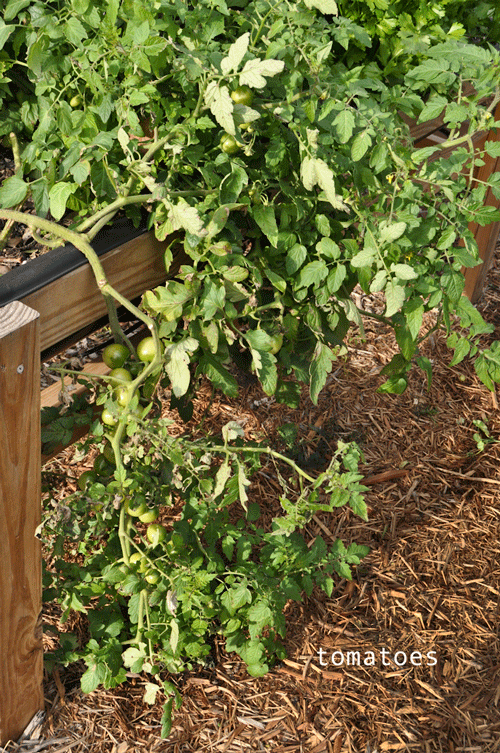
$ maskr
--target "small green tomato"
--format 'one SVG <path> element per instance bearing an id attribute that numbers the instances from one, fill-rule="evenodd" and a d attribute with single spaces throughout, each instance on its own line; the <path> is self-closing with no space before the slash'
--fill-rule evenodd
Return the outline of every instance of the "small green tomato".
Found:
<path id="1" fill-rule="evenodd" d="M 108 426 L 115 426 L 118 421 L 114 414 L 108 409 L 104 408 L 101 414 L 101 419 L 102 423 Z"/>
<path id="2" fill-rule="evenodd" d="M 157 520 L 159 515 L 159 511 L 157 507 L 152 507 L 154 508 L 149 508 L 143 513 L 138 516 L 140 521 L 147 524 L 152 523 Z"/>
<path id="3" fill-rule="evenodd" d="M 155 547 L 159 544 L 165 541 L 167 534 L 165 527 L 157 523 L 153 523 L 148 526 L 146 533 L 146 536 L 151 545 Z"/>
<path id="4" fill-rule="evenodd" d="M 160 580 L 160 575 L 158 571 L 151 569 L 146 572 L 144 577 L 147 583 L 152 585 L 157 584 Z"/>
<path id="5" fill-rule="evenodd" d="M 145 495 L 139 493 L 134 495 L 134 499 L 127 501 L 126 511 L 130 515 L 134 517 L 138 517 L 146 513 L 149 509 L 147 504 Z"/>
<path id="6" fill-rule="evenodd" d="M 88 486 L 93 483 L 97 481 L 99 475 L 93 470 L 87 470 L 82 473 L 79 478 L 77 483 L 81 491 L 85 491 Z"/>
<path id="7" fill-rule="evenodd" d="M 236 140 L 233 136 L 229 134 L 225 134 L 221 139 L 220 143 L 220 147 L 223 152 L 229 155 L 236 154 L 240 150 L 240 146 L 238 144 Z"/>

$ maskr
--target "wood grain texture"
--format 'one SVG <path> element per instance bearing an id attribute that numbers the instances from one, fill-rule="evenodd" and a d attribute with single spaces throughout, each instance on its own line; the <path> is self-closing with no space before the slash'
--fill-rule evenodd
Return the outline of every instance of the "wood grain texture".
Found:
<path id="1" fill-rule="evenodd" d="M 87 434 L 89 429 L 89 424 L 85 424 L 74 428 L 70 442 L 65 445 L 60 444 L 48 451 L 42 446 L 41 463 L 43 465 L 58 454 L 66 447 L 77 441 Z M 61 382 L 59 381 L 41 391 L 41 407 L 53 407 L 62 405 L 60 398 L 61 386 Z M 100 376 L 108 374 L 110 370 L 103 362 L 86 363 L 82 371 L 82 376 Z M 74 397 L 83 394 L 87 391 L 87 387 L 79 383 L 73 386 L 71 377 L 64 377 L 64 383 L 67 388 L 75 387 L 68 393 Z M 101 413 L 102 407 L 94 405 L 94 414 L 96 417 Z"/>
<path id="2" fill-rule="evenodd" d="M 2 535 L 0 550 L 0 746 L 12 739 L 17 739 L 38 709 L 43 708 L 42 678 L 43 674 L 42 634 L 40 617 L 42 592 L 41 575 L 41 546 L 34 534 L 41 519 L 40 412 L 39 313 L 15 301 L 0 309 L 0 528 Z"/>
<path id="3" fill-rule="evenodd" d="M 61 381 L 59 380 L 41 391 L 41 407 L 52 407 L 61 405 L 62 403 L 59 396 L 61 391 Z M 89 376 L 103 376 L 109 373 L 111 369 L 105 365 L 102 361 L 85 364 L 81 372 L 82 377 Z M 64 379 L 64 386 L 69 389 L 69 395 L 75 397 L 84 393 L 87 391 L 87 387 L 80 383 L 72 385 L 72 377 L 66 376 Z"/>
<path id="4" fill-rule="evenodd" d="M 472 303 L 476 303 L 479 299 L 483 289 L 488 271 L 492 263 L 496 246 L 500 231 L 500 222 L 495 222 L 482 226 L 472 222 L 468 227 L 474 234 L 478 246 L 480 259 L 484 262 L 479 266 L 467 269 L 465 273 L 465 286 L 464 293 Z M 500 158 L 492 158 L 486 153 L 483 158 L 485 164 L 477 168 L 473 177 L 480 181 L 486 181 L 495 172 L 500 171 Z M 484 200 L 484 204 L 498 208 L 500 203 L 489 187 Z M 490 131 L 485 137 L 481 145 L 483 147 L 486 140 L 492 142 L 500 142 L 500 128 L 495 131 Z M 494 116 L 495 120 L 500 120 L 500 103 L 496 109 Z"/>
<path id="5" fill-rule="evenodd" d="M 23 303 L 40 312 L 41 340 L 41 351 L 46 349 L 106 314 L 106 307 L 103 296 L 97 287 L 90 265 L 86 264 L 23 299 Z M 159 242 L 152 233 L 148 232 L 117 247 L 100 258 L 109 281 L 119 292 L 130 300 L 141 295 L 144 291 L 163 283 L 167 277 L 164 264 L 164 252 L 168 242 Z M 172 276 L 186 259 L 181 253 L 174 261 L 167 275 Z"/>

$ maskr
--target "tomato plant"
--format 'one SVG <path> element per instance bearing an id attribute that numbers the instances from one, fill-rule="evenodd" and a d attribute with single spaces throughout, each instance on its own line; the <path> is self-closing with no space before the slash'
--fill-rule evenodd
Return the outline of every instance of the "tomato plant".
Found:
<path id="1" fill-rule="evenodd" d="M 431 311 L 454 352 L 452 365 L 470 356 L 481 380 L 491 390 L 500 379 L 500 344 L 484 348 L 481 337 L 492 330 L 463 295 L 463 269 L 478 264 L 478 249 L 469 223 L 488 224 L 500 216 L 485 200 L 488 191 L 500 198 L 500 175 L 482 182 L 473 170 L 486 158 L 498 158 L 498 142 L 488 138 L 477 152 L 470 148 L 474 132 L 500 129 L 493 115 L 500 98 L 500 54 L 493 45 L 470 42 L 471 18 L 498 44 L 498 10 L 495 3 L 422 2 L 412 11 L 404 0 L 347 3 L 330 0 L 174 3 L 169 0 L 51 0 L 7 0 L 0 26 L 0 137 L 8 136 L 19 168 L 0 186 L 0 218 L 25 222 L 43 242 L 72 242 L 87 258 L 106 298 L 115 346 L 104 356 L 112 370 L 98 389 L 102 421 L 95 420 L 85 450 L 103 446 L 115 465 L 99 454 L 94 477 L 86 479 L 73 503 L 71 522 L 45 527 L 62 553 L 65 539 L 86 555 L 84 580 L 61 555 L 46 578 L 59 594 L 65 610 L 96 605 L 107 632 L 91 624 L 91 642 L 69 656 L 88 662 L 81 686 L 88 690 L 125 681 L 127 669 L 179 671 L 206 658 L 216 633 L 225 636 L 227 650 L 239 653 L 253 675 L 263 674 L 283 653 L 284 605 L 319 586 L 331 595 L 335 577 L 348 577 L 366 553 L 365 547 L 305 540 L 304 526 L 317 511 L 334 513 L 343 503 L 365 518 L 357 447 L 340 445 L 327 470 L 314 478 L 272 449 L 249 444 L 237 422 L 225 427 L 223 438 L 171 437 L 168 423 L 159 417 L 158 387 L 170 390 L 172 406 L 188 420 L 192 414 L 191 400 L 202 377 L 230 397 L 239 390 L 230 363 L 243 355 L 267 395 L 294 406 L 305 382 L 315 403 L 338 357 L 345 355 L 348 330 L 373 316 L 394 330 L 399 351 L 381 372 L 383 393 L 400 393 L 415 366 L 431 379 L 433 367 L 422 351 L 424 316 Z M 129 302 L 111 286 L 89 242 L 120 211 L 138 222 L 142 215 L 164 246 L 165 267 L 173 270 L 172 233 L 181 238 L 188 260 L 165 284 L 145 293 L 140 307 Z M 296 481 L 284 484 L 272 532 L 259 525 L 260 511 L 246 491 L 264 455 L 288 466 Z M 443 143 L 415 150 L 404 115 L 423 121 L 442 116 L 449 135 Z M 148 329 L 136 355 L 118 325 L 117 305 L 123 306 Z M 359 307 L 352 291 L 359 285 L 364 294 L 381 293 L 386 309 L 378 315 Z M 169 521 L 169 506 L 182 502 L 181 517 Z M 140 521 L 158 506 L 162 523 Z M 179 701 L 167 679 L 157 688 Z M 168 735 L 170 701 L 162 729 Z M 29 199 L 36 214 L 21 211 Z M 59 222 L 70 213 L 71 226 Z"/>

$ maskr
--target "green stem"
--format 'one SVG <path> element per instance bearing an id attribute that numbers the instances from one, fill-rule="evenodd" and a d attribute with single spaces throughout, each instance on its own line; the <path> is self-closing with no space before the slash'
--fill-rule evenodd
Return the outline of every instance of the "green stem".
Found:
<path id="1" fill-rule="evenodd" d="M 116 327 L 117 318 L 115 301 L 110 298 L 117 300 L 135 315 L 140 314 L 139 318 L 146 323 L 148 327 L 153 327 L 154 323 L 114 289 L 107 281 L 105 273 L 99 258 L 87 240 L 80 234 L 49 220 L 14 210 L 0 209 L 0 219 L 11 220 L 48 233 L 54 236 L 59 237 L 72 244 L 83 253 L 90 265 L 95 277 L 97 285 L 104 295 L 108 295 L 107 301 L 108 314 L 111 310 L 113 335 L 117 341 L 122 341 L 128 346 L 120 327 Z"/>
<path id="2" fill-rule="evenodd" d="M 380 314 L 374 312 L 370 312 L 360 308 L 356 307 L 357 311 L 364 316 L 375 319 L 387 325 L 392 327 L 393 325 L 390 319 Z"/>
<path id="3" fill-rule="evenodd" d="M 125 506 L 123 502 L 120 511 L 118 534 L 122 552 L 123 559 L 126 565 L 129 565 L 130 551 L 130 544 L 128 534 L 128 515 L 125 510 Z"/>
<path id="4" fill-rule="evenodd" d="M 9 134 L 9 138 L 11 145 L 15 167 L 15 173 L 17 174 L 22 171 L 22 160 L 21 160 L 19 143 L 16 135 L 13 131 Z"/>

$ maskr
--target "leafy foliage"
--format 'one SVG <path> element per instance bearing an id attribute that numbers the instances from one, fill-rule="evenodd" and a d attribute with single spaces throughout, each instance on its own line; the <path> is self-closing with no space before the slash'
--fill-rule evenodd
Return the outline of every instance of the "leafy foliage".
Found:
<path id="1" fill-rule="evenodd" d="M 488 190 L 500 196 L 498 172 L 484 183 L 476 173 L 486 157 L 498 157 L 499 51 L 484 39 L 483 27 L 498 35 L 498 10 L 490 3 L 455 2 L 409 4 L 403 0 L 335 1 L 204 0 L 191 4 L 169 0 L 7 0 L 0 25 L 0 134 L 14 149 L 18 170 L 0 186 L 0 216 L 15 218 L 29 196 L 39 217 L 25 219 L 48 243 L 68 239 L 86 254 L 97 277 L 104 274 L 87 243 L 121 210 L 138 220 L 142 210 L 159 240 L 167 240 L 164 256 L 167 273 L 173 261 L 172 244 L 182 242 L 188 259 L 172 280 L 145 294 L 139 310 L 105 283 L 103 293 L 133 311 L 152 332 L 155 355 L 144 367 L 131 357 L 131 383 L 104 386 L 100 398 L 115 429 L 96 424 L 93 438 L 115 458 L 107 479 L 100 476 L 72 501 L 68 528 L 56 521 L 57 581 L 63 584 L 65 610 L 94 608 L 83 684 L 86 690 L 122 681 L 125 667 L 157 674 L 162 666 L 174 672 L 209 655 L 212 636 L 219 631 L 255 674 L 264 673 L 281 649 L 284 604 L 318 585 L 331 594 L 334 575 L 347 578 L 366 550 L 317 540 L 308 548 L 301 530 L 314 512 L 349 504 L 356 514 L 366 517 L 355 448 L 340 447 L 327 470 L 313 479 L 292 462 L 296 482 L 285 479 L 275 450 L 245 445 L 237 424 L 226 427 L 223 437 L 201 443 L 169 437 L 168 426 L 152 419 L 157 383 L 172 389 L 172 406 L 189 419 L 190 402 L 202 374 L 229 397 L 238 393 L 232 363 L 255 372 L 265 393 L 293 406 L 305 382 L 315 403 L 337 358 L 346 352 L 345 335 L 371 313 L 358 309 L 351 294 L 358 284 L 365 293 L 384 293 L 386 308 L 380 319 L 393 328 L 400 351 L 383 370 L 382 392 L 402 393 L 414 365 L 431 377 L 431 363 L 421 353 L 423 315 L 433 310 L 454 352 L 452 365 L 472 356 L 479 378 L 491 389 L 500 379 L 499 345 L 481 350 L 481 337 L 492 330 L 465 297 L 463 269 L 480 263 L 470 223 L 485 225 L 500 219 L 499 212 L 484 202 Z M 144 491 L 151 507 L 182 501 L 182 516 L 152 552 L 128 505 Z M 273 459 L 284 490 L 270 528 L 264 526 L 247 490 L 251 476 L 265 457 Z M 415 150 L 405 118 L 442 118 L 450 136 L 445 142 Z M 168 695 L 162 730 L 168 734 L 172 708 L 179 699 L 164 679 L 147 687 L 147 700 L 161 690 Z M 61 557 L 67 536 L 85 560 L 84 576 Z M 484 129 L 492 132 L 482 148 L 475 151 L 471 135 Z M 232 92 L 248 86 L 247 104 L 233 101 Z M 54 226 L 69 212 L 74 213 L 70 229 Z M 62 421 L 47 438 L 63 437 L 68 428 Z M 142 551 L 145 563 L 130 560 Z"/>

